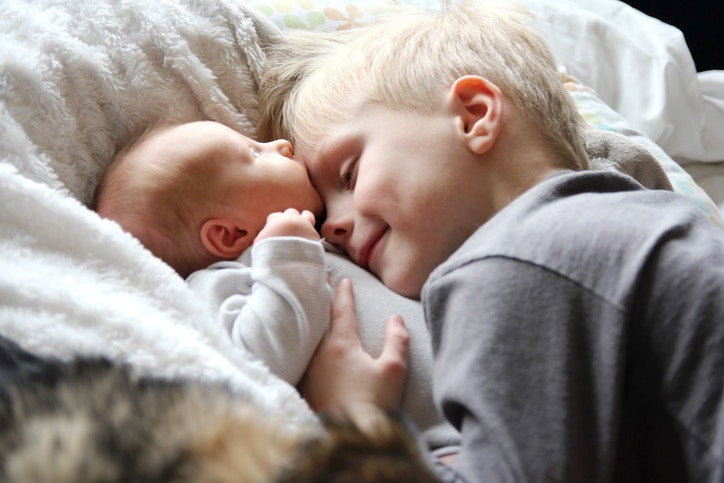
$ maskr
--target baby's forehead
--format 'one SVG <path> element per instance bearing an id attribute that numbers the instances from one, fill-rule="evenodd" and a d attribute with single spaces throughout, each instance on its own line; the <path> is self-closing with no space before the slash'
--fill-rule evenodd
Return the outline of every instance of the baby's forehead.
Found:
<path id="1" fill-rule="evenodd" d="M 213 158 L 226 156 L 231 150 L 238 150 L 250 138 L 222 124 L 209 122 L 194 122 L 170 126 L 165 126 L 151 133 L 128 153 L 139 162 L 151 163 L 160 167 L 161 165 L 191 168 L 200 163 L 208 163 Z"/>
<path id="2" fill-rule="evenodd" d="M 214 147 L 227 144 L 235 145 L 241 143 L 249 143 L 253 140 L 244 134 L 218 122 L 208 121 L 196 121 L 170 127 L 160 132 L 156 140 L 160 146 L 170 148 L 183 146 L 185 149 L 194 148 L 197 150 Z"/>
<path id="3" fill-rule="evenodd" d="M 170 126 L 162 132 L 164 136 L 179 138 L 193 139 L 197 141 L 206 139 L 210 137 L 215 138 L 221 136 L 241 136 L 249 140 L 248 136 L 241 133 L 224 124 L 213 121 L 204 120 L 200 121 L 195 121 L 179 124 L 174 126 Z"/>

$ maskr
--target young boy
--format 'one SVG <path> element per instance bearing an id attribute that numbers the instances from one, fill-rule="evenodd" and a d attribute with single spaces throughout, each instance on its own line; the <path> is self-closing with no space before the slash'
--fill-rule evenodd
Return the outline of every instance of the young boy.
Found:
<path id="1" fill-rule="evenodd" d="M 293 159 L 291 145 L 283 139 L 261 144 L 219 123 L 204 121 L 154 128 L 116 156 L 96 192 L 96 209 L 100 215 L 114 220 L 141 241 L 143 245 L 174 268 L 207 305 L 213 318 L 225 326 L 233 339 L 265 363 L 275 374 L 296 386 L 330 320 L 330 283 L 337 285 L 342 278 L 353 278 L 355 289 L 365 303 L 360 311 L 362 334 L 366 349 L 381 353 L 386 318 L 396 312 L 405 318 L 411 335 L 409 369 L 402 406 L 433 448 L 455 448 L 460 435 L 444 420 L 433 404 L 431 391 L 432 353 L 420 305 L 393 293 L 341 255 L 325 252 L 313 221 L 322 212 L 321 199 L 309 181 L 305 165 Z M 354 312 L 354 305 L 348 304 L 346 309 Z"/>
<path id="2" fill-rule="evenodd" d="M 218 320 L 225 325 L 233 340 L 264 361 L 274 373 L 293 385 L 297 383 L 329 322 L 331 291 L 329 287 L 323 246 L 314 224 L 323 209 L 321 199 L 310 183 L 305 166 L 293 158 L 291 145 L 283 140 L 260 144 L 220 123 L 201 121 L 157 128 L 144 135 L 117 156 L 106 173 L 97 191 L 96 210 L 100 215 L 114 220 L 131 233 L 147 248 L 177 271 L 201 297 Z"/>
<path id="3" fill-rule="evenodd" d="M 480 2 L 443 10 L 440 14 L 409 8 L 334 45 L 330 44 L 301 72 L 283 105 L 283 128 L 307 167 L 328 211 L 321 234 L 399 293 L 422 299 L 434 349 L 434 399 L 450 422 L 462 432 L 462 448 L 446 477 L 477 481 L 720 481 L 724 473 L 724 403 L 722 396 L 724 356 L 724 235 L 693 204 L 672 192 L 648 190 L 621 173 L 587 170 L 581 121 L 560 82 L 550 50 L 531 29 L 528 15 L 510 3 Z M 303 391 L 316 409 L 375 402 L 385 384 L 353 386 L 346 382 L 353 371 L 361 381 L 353 323 L 344 323 L 325 336 L 310 367 Z"/>

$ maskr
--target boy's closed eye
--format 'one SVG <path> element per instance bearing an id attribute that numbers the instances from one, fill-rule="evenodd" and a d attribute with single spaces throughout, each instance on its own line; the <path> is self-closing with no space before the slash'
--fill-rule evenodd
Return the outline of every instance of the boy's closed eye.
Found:
<path id="1" fill-rule="evenodd" d="M 355 186 L 356 182 L 359 162 L 359 158 L 356 157 L 351 159 L 343 165 L 342 171 L 339 184 L 343 187 L 348 190 L 353 190 Z"/>

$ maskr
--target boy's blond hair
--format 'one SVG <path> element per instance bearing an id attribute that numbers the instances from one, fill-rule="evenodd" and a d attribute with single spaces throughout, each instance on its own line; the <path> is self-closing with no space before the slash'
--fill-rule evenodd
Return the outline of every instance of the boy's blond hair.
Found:
<path id="1" fill-rule="evenodd" d="M 261 120 L 259 133 L 268 137 L 284 137 L 303 149 L 315 149 L 306 143 L 316 140 L 330 124 L 349 117 L 348 99 L 372 101 L 393 109 L 428 113 L 433 107 L 431 100 L 439 97 L 441 89 L 449 88 L 457 78 L 466 75 L 479 75 L 493 82 L 531 119 L 571 168 L 582 169 L 588 166 L 582 128 L 584 124 L 562 82 L 553 54 L 540 35 L 535 32 L 532 14 L 522 7 L 507 2 L 477 0 L 444 7 L 440 13 L 410 6 L 396 8 L 371 25 L 343 33 L 326 34 L 290 31 L 285 41 L 270 50 L 260 89 Z"/>
<path id="2" fill-rule="evenodd" d="M 171 129 L 173 125 L 164 125 L 149 130 L 116 154 L 96 190 L 93 207 L 100 215 L 117 221 L 124 229 L 132 234 L 152 253 L 166 262 L 183 277 L 218 260 L 204 248 L 200 238 L 199 230 L 206 214 L 214 207 L 222 204 L 224 193 L 219 187 L 219 166 L 214 166 L 214 159 L 188 159 L 182 162 L 174 156 L 157 149 L 150 154 L 145 148 L 147 141 L 162 130 Z"/>

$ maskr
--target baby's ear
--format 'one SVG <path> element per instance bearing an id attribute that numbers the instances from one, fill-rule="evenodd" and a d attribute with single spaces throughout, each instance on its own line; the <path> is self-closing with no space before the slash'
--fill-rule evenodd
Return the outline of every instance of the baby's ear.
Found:
<path id="1" fill-rule="evenodd" d="M 456 116 L 456 126 L 459 135 L 470 151 L 476 154 L 483 154 L 491 148 L 500 130 L 503 108 L 503 94 L 497 86 L 483 77 L 471 75 L 459 77 L 451 86 L 448 97 L 448 101 Z"/>
<path id="2" fill-rule="evenodd" d="M 224 259 L 234 259 L 241 255 L 245 249 L 253 243 L 253 236 L 246 230 L 238 226 L 236 222 L 223 218 L 213 218 L 206 221 L 202 226 L 200 232 L 201 241 L 206 249 L 214 255 Z"/>

